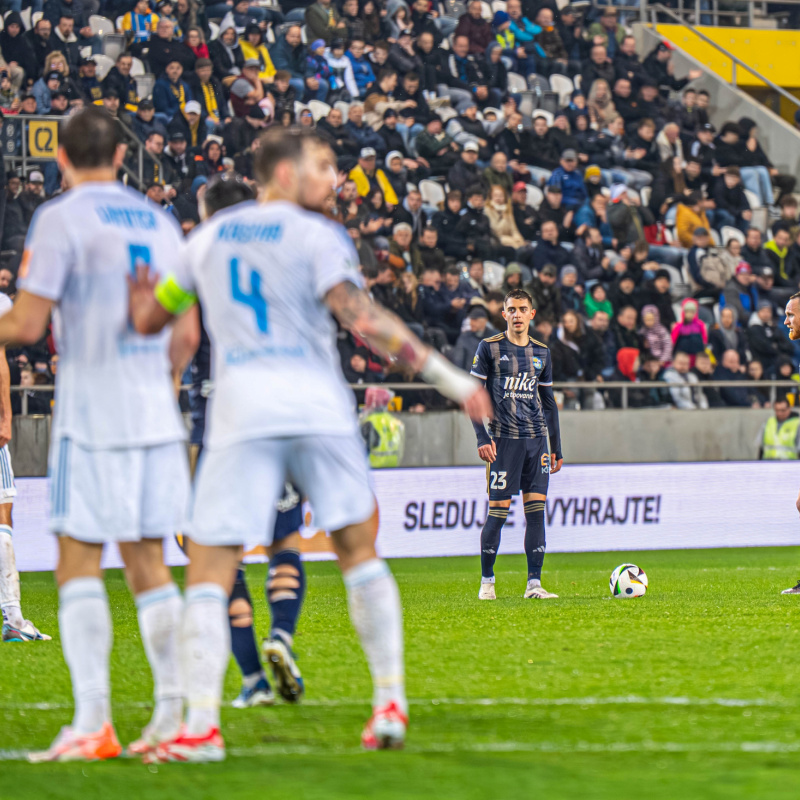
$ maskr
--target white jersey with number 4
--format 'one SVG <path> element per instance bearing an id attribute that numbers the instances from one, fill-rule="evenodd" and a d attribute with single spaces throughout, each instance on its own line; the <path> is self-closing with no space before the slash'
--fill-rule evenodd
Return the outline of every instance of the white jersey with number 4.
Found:
<path id="1" fill-rule="evenodd" d="M 31 223 L 21 270 L 20 287 L 31 294 L 54 301 L 53 327 L 60 359 L 52 438 L 65 437 L 86 448 L 146 447 L 181 440 L 187 435 L 174 396 L 168 356 L 169 330 L 155 336 L 141 336 L 132 329 L 129 319 L 127 278 L 139 264 L 148 264 L 156 274 L 167 274 L 181 257 L 182 241 L 176 220 L 144 200 L 143 196 L 116 183 L 84 183 L 40 207 Z"/>
<path id="2" fill-rule="evenodd" d="M 329 289 L 346 280 L 361 286 L 357 254 L 345 228 L 287 202 L 256 203 L 248 202 L 220 212 L 191 235 L 186 249 L 185 272 L 175 276 L 184 290 L 198 293 L 212 347 L 215 390 L 210 403 L 206 446 L 218 447 L 259 437 L 275 437 L 350 434 L 355 430 L 354 399 L 344 380 L 335 341 L 335 325 L 323 300 Z"/>

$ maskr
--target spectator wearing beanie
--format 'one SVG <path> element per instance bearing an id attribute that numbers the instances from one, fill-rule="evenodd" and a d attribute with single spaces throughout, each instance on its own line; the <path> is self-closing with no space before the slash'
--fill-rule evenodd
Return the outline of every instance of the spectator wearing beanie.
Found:
<path id="1" fill-rule="evenodd" d="M 582 173 L 578 168 L 578 153 L 573 149 L 565 149 L 561 155 L 560 164 L 553 172 L 548 181 L 548 185 L 557 185 L 561 187 L 564 207 L 568 210 L 576 210 L 587 201 L 588 196 Z"/>
<path id="2" fill-rule="evenodd" d="M 234 22 L 231 16 L 227 16 L 220 25 L 220 31 L 218 37 L 209 44 L 209 54 L 214 66 L 214 75 L 221 81 L 225 81 L 240 74 L 245 58 L 237 34 Z M 282 69 L 281 65 L 277 64 L 278 54 L 288 60 L 290 52 L 293 59 L 293 66 L 300 67 L 298 76 L 302 86 L 305 64 L 305 56 L 304 49 L 300 41 L 300 28 L 296 26 L 290 26 L 284 34 L 280 36 L 274 48 L 273 57 L 277 69 Z M 294 43 L 294 49 L 287 44 L 287 39 L 291 39 Z M 296 34 L 296 42 L 293 41 Z"/>
<path id="3" fill-rule="evenodd" d="M 706 326 L 698 316 L 698 302 L 692 298 L 685 298 L 681 305 L 681 315 L 680 319 L 673 328 L 672 333 L 673 350 L 687 353 L 690 357 L 690 362 L 693 367 L 695 355 L 703 351 L 708 341 L 708 335 Z"/>

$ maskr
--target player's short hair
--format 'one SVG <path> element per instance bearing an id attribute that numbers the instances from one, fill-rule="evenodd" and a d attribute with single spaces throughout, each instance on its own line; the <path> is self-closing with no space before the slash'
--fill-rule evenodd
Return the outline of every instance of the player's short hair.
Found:
<path id="1" fill-rule="evenodd" d="M 509 300 L 516 299 L 527 301 L 531 309 L 534 308 L 532 296 L 528 292 L 522 289 L 513 289 L 506 294 L 503 300 L 503 306 L 505 307 Z"/>
<path id="2" fill-rule="evenodd" d="M 208 183 L 202 199 L 206 218 L 210 217 L 219 211 L 242 202 L 254 200 L 256 195 L 251 186 L 245 183 L 240 175 L 223 173 L 212 178 Z"/>
<path id="3" fill-rule="evenodd" d="M 254 157 L 254 172 L 259 183 L 264 184 L 271 182 L 276 167 L 281 161 L 288 160 L 296 162 L 301 159 L 308 145 L 322 146 L 324 142 L 312 129 L 276 126 L 266 131 L 261 138 L 261 143 Z"/>
<path id="4" fill-rule="evenodd" d="M 793 294 L 792 294 L 789 299 L 789 301 L 797 299 L 800 299 L 800 292 L 798 292 Z"/>
<path id="5" fill-rule="evenodd" d="M 122 141 L 119 127 L 116 121 L 103 107 L 91 105 L 73 114 L 62 123 L 59 137 L 59 141 L 72 165 L 78 169 L 90 169 L 112 166 L 117 147 Z"/>

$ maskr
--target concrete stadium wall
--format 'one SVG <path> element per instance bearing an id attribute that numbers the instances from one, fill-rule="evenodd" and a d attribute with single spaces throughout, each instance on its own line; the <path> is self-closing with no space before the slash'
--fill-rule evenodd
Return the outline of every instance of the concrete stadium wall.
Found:
<path id="1" fill-rule="evenodd" d="M 679 411 L 674 409 L 621 410 L 561 412 L 563 450 L 570 464 L 731 461 L 754 460 L 757 456 L 756 439 L 761 426 L 771 413 L 767 410 L 727 409 L 708 411 Z M 479 464 L 473 428 L 465 416 L 457 412 L 430 412 L 423 414 L 401 414 L 406 430 L 406 443 L 402 467 L 468 466 Z M 10 446 L 15 474 L 20 477 L 41 477 L 46 475 L 50 417 L 15 417 L 13 436 Z"/>
<path id="2" fill-rule="evenodd" d="M 791 125 L 740 89 L 735 88 L 712 72 L 703 64 L 678 48 L 673 55 L 676 76 L 683 77 L 691 69 L 703 69 L 705 74 L 691 85 L 698 89 L 706 89 L 711 95 L 711 120 L 718 129 L 725 122 L 731 120 L 735 121 L 744 116 L 752 118 L 759 127 L 759 138 L 765 151 L 779 170 L 795 176 L 800 175 L 800 133 Z M 639 53 L 643 57 L 656 46 L 662 38 L 640 22 L 633 26 Z M 793 57 L 793 53 L 787 48 L 786 58 Z"/>
<path id="3" fill-rule="evenodd" d="M 564 454 L 570 463 L 579 464 L 725 461 L 744 461 L 757 459 L 756 441 L 761 426 L 771 413 L 767 410 L 731 409 L 700 411 L 679 411 L 674 408 L 624 411 L 567 411 L 561 413 L 561 428 Z M 401 415 L 406 427 L 406 443 L 402 466 L 411 467 L 433 466 L 465 466 L 479 464 L 473 427 L 463 415 L 455 411 Z"/>

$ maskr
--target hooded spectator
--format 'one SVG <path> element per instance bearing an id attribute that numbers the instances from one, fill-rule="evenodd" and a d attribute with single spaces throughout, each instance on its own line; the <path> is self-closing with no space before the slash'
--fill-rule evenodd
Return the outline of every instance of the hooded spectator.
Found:
<path id="1" fill-rule="evenodd" d="M 639 332 L 643 339 L 646 349 L 656 357 L 663 364 L 668 363 L 671 359 L 673 348 L 673 343 L 669 332 L 661 323 L 659 309 L 654 305 L 647 305 L 642 308 L 641 316 L 642 320 L 642 327 Z"/>
<path id="2" fill-rule="evenodd" d="M 681 305 L 681 317 L 672 330 L 672 341 L 675 352 L 679 350 L 689 355 L 691 367 L 694 363 L 694 356 L 705 349 L 708 339 L 707 328 L 698 315 L 698 302 L 692 298 L 685 298 Z"/>

